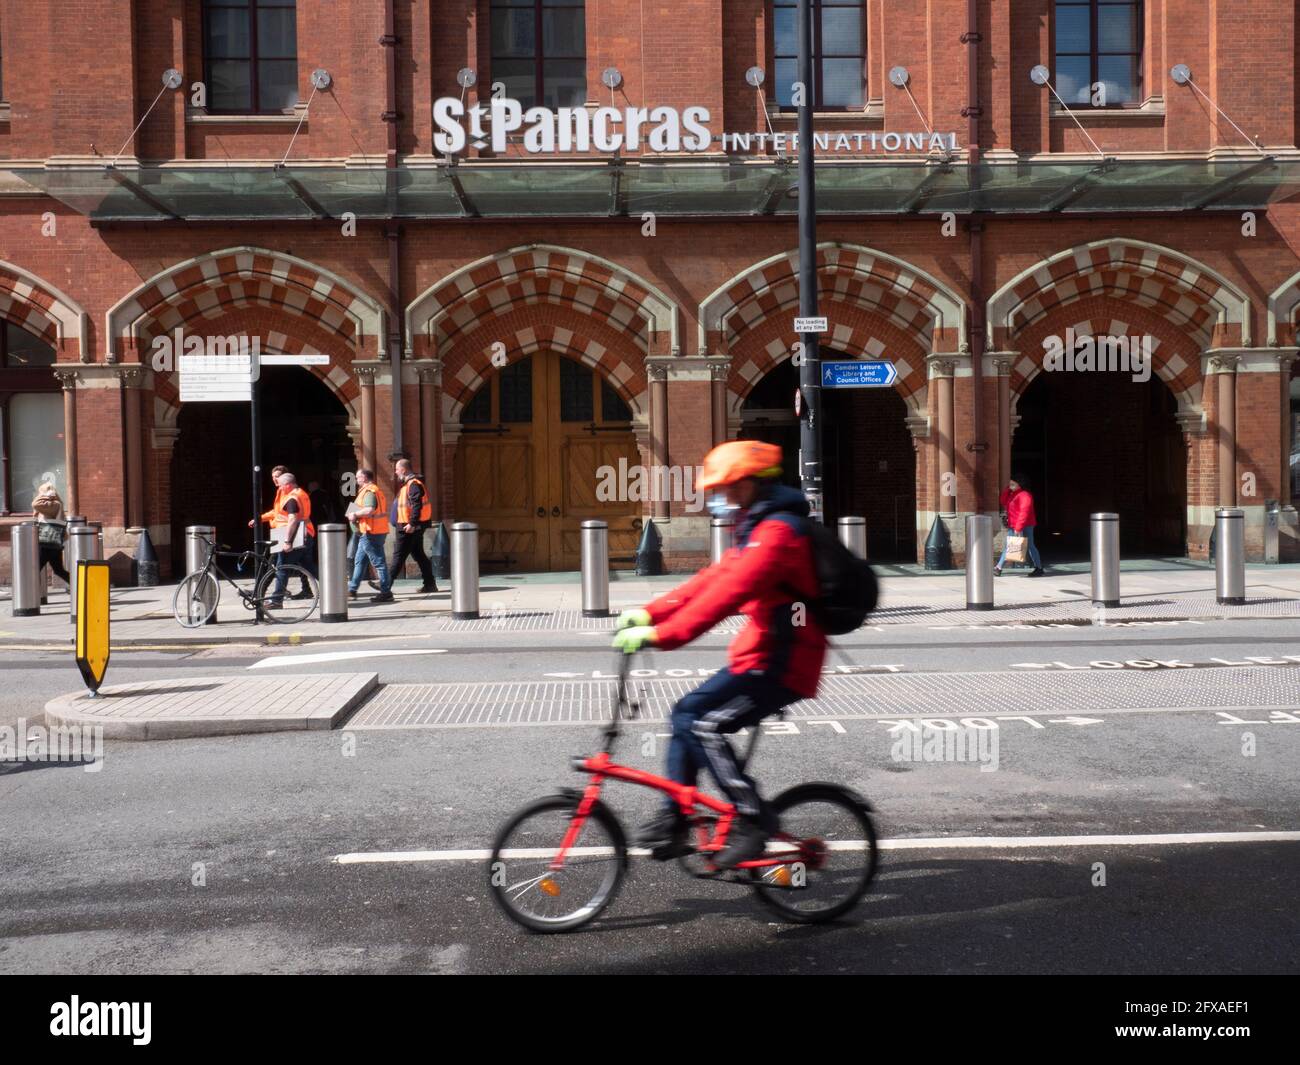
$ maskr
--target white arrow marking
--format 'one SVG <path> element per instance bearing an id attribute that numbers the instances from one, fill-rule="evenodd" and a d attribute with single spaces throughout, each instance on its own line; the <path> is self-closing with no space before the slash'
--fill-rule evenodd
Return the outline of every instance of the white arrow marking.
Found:
<path id="1" fill-rule="evenodd" d="M 247 667 L 249 669 L 273 668 L 306 664 L 381 657 L 424 655 L 447 653 L 445 649 L 420 649 L 394 650 L 379 650 L 319 653 L 300 655 L 267 657 Z"/>
<path id="2" fill-rule="evenodd" d="M 1050 663 L 1023 662 L 1021 663 L 1013 663 L 1010 668 L 1041 669 L 1045 669 L 1050 667 Z"/>
<path id="3" fill-rule="evenodd" d="M 1099 723 L 1103 723 L 1101 719 L 1092 719 L 1073 715 L 1064 719 L 1048 719 L 1052 723 L 1067 723 L 1075 725 L 1086 725 Z"/>
<path id="4" fill-rule="evenodd" d="M 570 678 L 584 676 L 587 674 L 574 672 L 555 672 L 551 673 L 546 673 L 543 675 L 547 677 Z"/>

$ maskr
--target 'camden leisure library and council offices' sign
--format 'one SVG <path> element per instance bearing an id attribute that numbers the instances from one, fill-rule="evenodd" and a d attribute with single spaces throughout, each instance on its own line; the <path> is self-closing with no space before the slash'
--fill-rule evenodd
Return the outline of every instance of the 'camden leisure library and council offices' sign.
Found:
<path id="1" fill-rule="evenodd" d="M 552 109 L 537 107 L 524 109 L 519 101 L 506 97 L 492 98 L 489 103 L 468 106 L 459 98 L 445 97 L 436 101 L 433 112 L 435 125 L 434 146 L 440 154 L 453 155 L 471 147 L 505 153 L 511 137 L 521 134 L 524 150 L 531 154 L 638 151 L 657 153 L 705 152 L 714 142 L 708 109 L 699 105 L 680 109 L 664 106 L 651 108 L 579 107 Z M 955 152 L 958 146 L 953 132 L 870 132 L 814 133 L 814 148 L 824 152 Z M 724 153 L 798 151 L 798 134 L 779 132 L 724 132 L 720 138 Z"/>

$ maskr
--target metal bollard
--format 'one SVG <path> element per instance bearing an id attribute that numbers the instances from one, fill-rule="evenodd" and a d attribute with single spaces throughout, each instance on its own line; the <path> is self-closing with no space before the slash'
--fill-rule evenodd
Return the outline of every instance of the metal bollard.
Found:
<path id="1" fill-rule="evenodd" d="M 609 617 L 609 571 L 608 526 L 604 520 L 583 520 L 581 527 L 581 555 L 582 617 Z"/>
<path id="2" fill-rule="evenodd" d="M 458 620 L 472 620 L 479 618 L 479 586 L 478 528 L 476 524 L 468 522 L 453 523 L 451 532 L 452 618 Z"/>
<path id="3" fill-rule="evenodd" d="M 1216 601 L 1220 604 L 1241 604 L 1245 602 L 1244 535 L 1245 519 L 1244 510 L 1237 508 L 1217 508 L 1215 512 L 1217 549 L 1215 564 L 1216 572 Z"/>
<path id="4" fill-rule="evenodd" d="M 1280 559 L 1280 541 L 1281 507 L 1280 500 L 1270 499 L 1265 502 L 1263 544 L 1264 562 L 1269 563 L 1278 563 Z"/>
<path id="5" fill-rule="evenodd" d="M 41 568 L 37 524 L 33 522 L 23 522 L 13 527 L 11 533 L 12 596 L 12 617 L 36 616 L 40 614 L 40 590 L 39 579 Z"/>
<path id="6" fill-rule="evenodd" d="M 1109 607 L 1120 606 L 1120 585 L 1119 514 L 1102 512 L 1090 514 L 1091 572 L 1091 598 L 1094 604 Z"/>
<path id="7" fill-rule="evenodd" d="M 710 558 L 711 564 L 717 564 L 728 549 L 733 546 L 734 538 L 734 520 L 730 518 L 712 518 L 710 528 Z"/>
<path id="8" fill-rule="evenodd" d="M 993 551 L 993 519 L 987 515 L 969 515 L 966 520 L 966 609 L 971 610 L 994 610 Z"/>
<path id="9" fill-rule="evenodd" d="M 204 540 L 216 543 L 216 527 L 211 525 L 194 525 L 185 528 L 185 564 L 186 576 L 201 571 L 205 566 L 210 548 Z M 206 624 L 217 624 L 217 612 L 213 611 Z"/>
<path id="10" fill-rule="evenodd" d="M 326 624 L 348 621 L 348 597 L 347 590 L 350 573 L 347 566 L 346 553 L 349 528 L 345 523 L 327 523 L 317 527 L 318 577 L 320 600 L 320 620 Z"/>
<path id="11" fill-rule="evenodd" d="M 69 620 L 75 623 L 78 592 L 77 563 L 83 560 L 98 560 L 101 554 L 99 537 L 101 529 L 98 523 L 84 523 L 68 528 L 69 582 L 70 587 Z"/>
<path id="12" fill-rule="evenodd" d="M 838 524 L 839 540 L 857 557 L 865 560 L 867 556 L 866 518 L 854 516 L 839 517 Z"/>
<path id="13" fill-rule="evenodd" d="M 66 518 L 63 563 L 71 578 L 72 569 L 71 562 L 71 530 L 73 526 L 86 524 L 85 516 L 78 515 L 71 515 Z M 68 580 L 70 594 L 72 586 L 71 579 Z"/>

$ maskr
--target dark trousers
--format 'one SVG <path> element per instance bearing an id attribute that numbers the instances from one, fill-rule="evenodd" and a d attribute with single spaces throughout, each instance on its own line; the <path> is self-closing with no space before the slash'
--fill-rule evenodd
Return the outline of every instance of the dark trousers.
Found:
<path id="1" fill-rule="evenodd" d="M 282 602 L 285 593 L 289 575 L 285 567 L 289 565 L 296 565 L 306 568 L 306 561 L 310 557 L 311 545 L 306 543 L 303 547 L 277 553 L 275 557 L 276 561 L 276 578 L 270 599 L 277 603 Z M 307 595 L 310 591 L 307 582 L 302 580 L 302 592 Z"/>
<path id="2" fill-rule="evenodd" d="M 63 548 L 52 544 L 39 544 L 39 560 L 38 575 L 47 563 L 55 575 L 66 583 L 70 583 L 68 572 L 63 563 Z"/>
<path id="3" fill-rule="evenodd" d="M 405 533 L 400 527 L 396 529 L 394 551 L 391 563 L 389 567 L 390 580 L 394 582 L 401 577 L 408 556 L 414 558 L 418 566 L 425 585 L 432 587 L 436 586 L 432 564 L 424 548 L 423 539 L 427 526 L 413 526 L 413 533 Z"/>
<path id="4" fill-rule="evenodd" d="M 696 785 L 700 768 L 707 767 L 723 792 L 743 816 L 757 817 L 760 809 L 760 800 L 753 780 L 740 766 L 726 736 L 743 728 L 755 726 L 764 718 L 779 713 L 783 707 L 799 700 L 800 696 L 776 683 L 760 672 L 735 673 L 724 669 L 680 699 L 672 710 L 672 733 L 668 754 L 668 776 L 679 784 Z M 668 808 L 675 809 L 676 803 L 669 799 Z"/>

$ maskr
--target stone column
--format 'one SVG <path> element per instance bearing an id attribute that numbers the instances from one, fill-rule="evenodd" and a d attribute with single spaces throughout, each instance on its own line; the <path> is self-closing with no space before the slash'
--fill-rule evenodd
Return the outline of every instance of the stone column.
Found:
<path id="1" fill-rule="evenodd" d="M 361 466 L 376 471 L 376 418 L 374 385 L 375 369 L 371 367 L 354 367 L 359 382 L 361 401 L 361 425 L 362 449 Z"/>
<path id="2" fill-rule="evenodd" d="M 1239 360 L 1235 355 L 1216 355 L 1209 358 L 1209 373 L 1217 378 L 1216 413 L 1217 434 L 1216 463 L 1217 470 L 1216 487 L 1216 504 L 1221 507 L 1235 507 L 1237 502 L 1236 451 L 1236 371 Z"/>
<path id="3" fill-rule="evenodd" d="M 65 500 L 65 516 L 78 513 L 79 498 L 78 492 L 76 400 L 75 383 L 80 376 L 77 370 L 68 368 L 56 368 L 53 373 L 61 383 L 63 390 L 64 414 L 65 470 L 67 496 Z"/>
<path id="4" fill-rule="evenodd" d="M 936 392 L 937 446 L 937 479 L 935 490 L 939 512 L 945 515 L 954 515 L 957 511 L 955 456 L 954 378 L 956 365 L 953 359 L 933 359 L 929 360 L 931 378 Z"/>
<path id="5" fill-rule="evenodd" d="M 1007 483 L 1011 476 L 1012 425 L 1011 420 L 1010 387 L 1010 377 L 1013 359 L 1009 357 L 999 357 L 992 360 L 997 382 L 997 401 L 998 423 L 997 433 L 998 447 L 998 484 L 999 492 Z"/>
<path id="6" fill-rule="evenodd" d="M 144 471 L 140 400 L 145 375 L 143 367 L 136 365 L 122 367 L 115 372 L 121 383 L 124 412 L 124 427 L 126 451 L 126 527 L 142 527 L 147 523 L 144 508 Z"/>
<path id="7" fill-rule="evenodd" d="M 727 382 L 730 372 L 730 361 L 714 361 L 710 360 L 711 378 L 712 442 L 715 447 L 728 439 L 727 408 Z"/>
<path id="8" fill-rule="evenodd" d="M 441 449 L 439 429 L 440 415 L 440 364 L 422 365 L 417 368 L 419 382 L 420 412 L 421 466 L 433 506 L 434 521 L 442 519 L 442 472 L 439 457 Z"/>
<path id="9" fill-rule="evenodd" d="M 668 465 L 669 456 L 668 439 L 667 370 L 663 363 L 647 360 L 646 368 L 650 391 L 650 452 L 651 472 L 650 484 L 658 483 L 658 471 Z M 652 516 L 656 519 L 668 519 L 670 514 L 670 499 L 657 497 L 653 502 Z"/>

